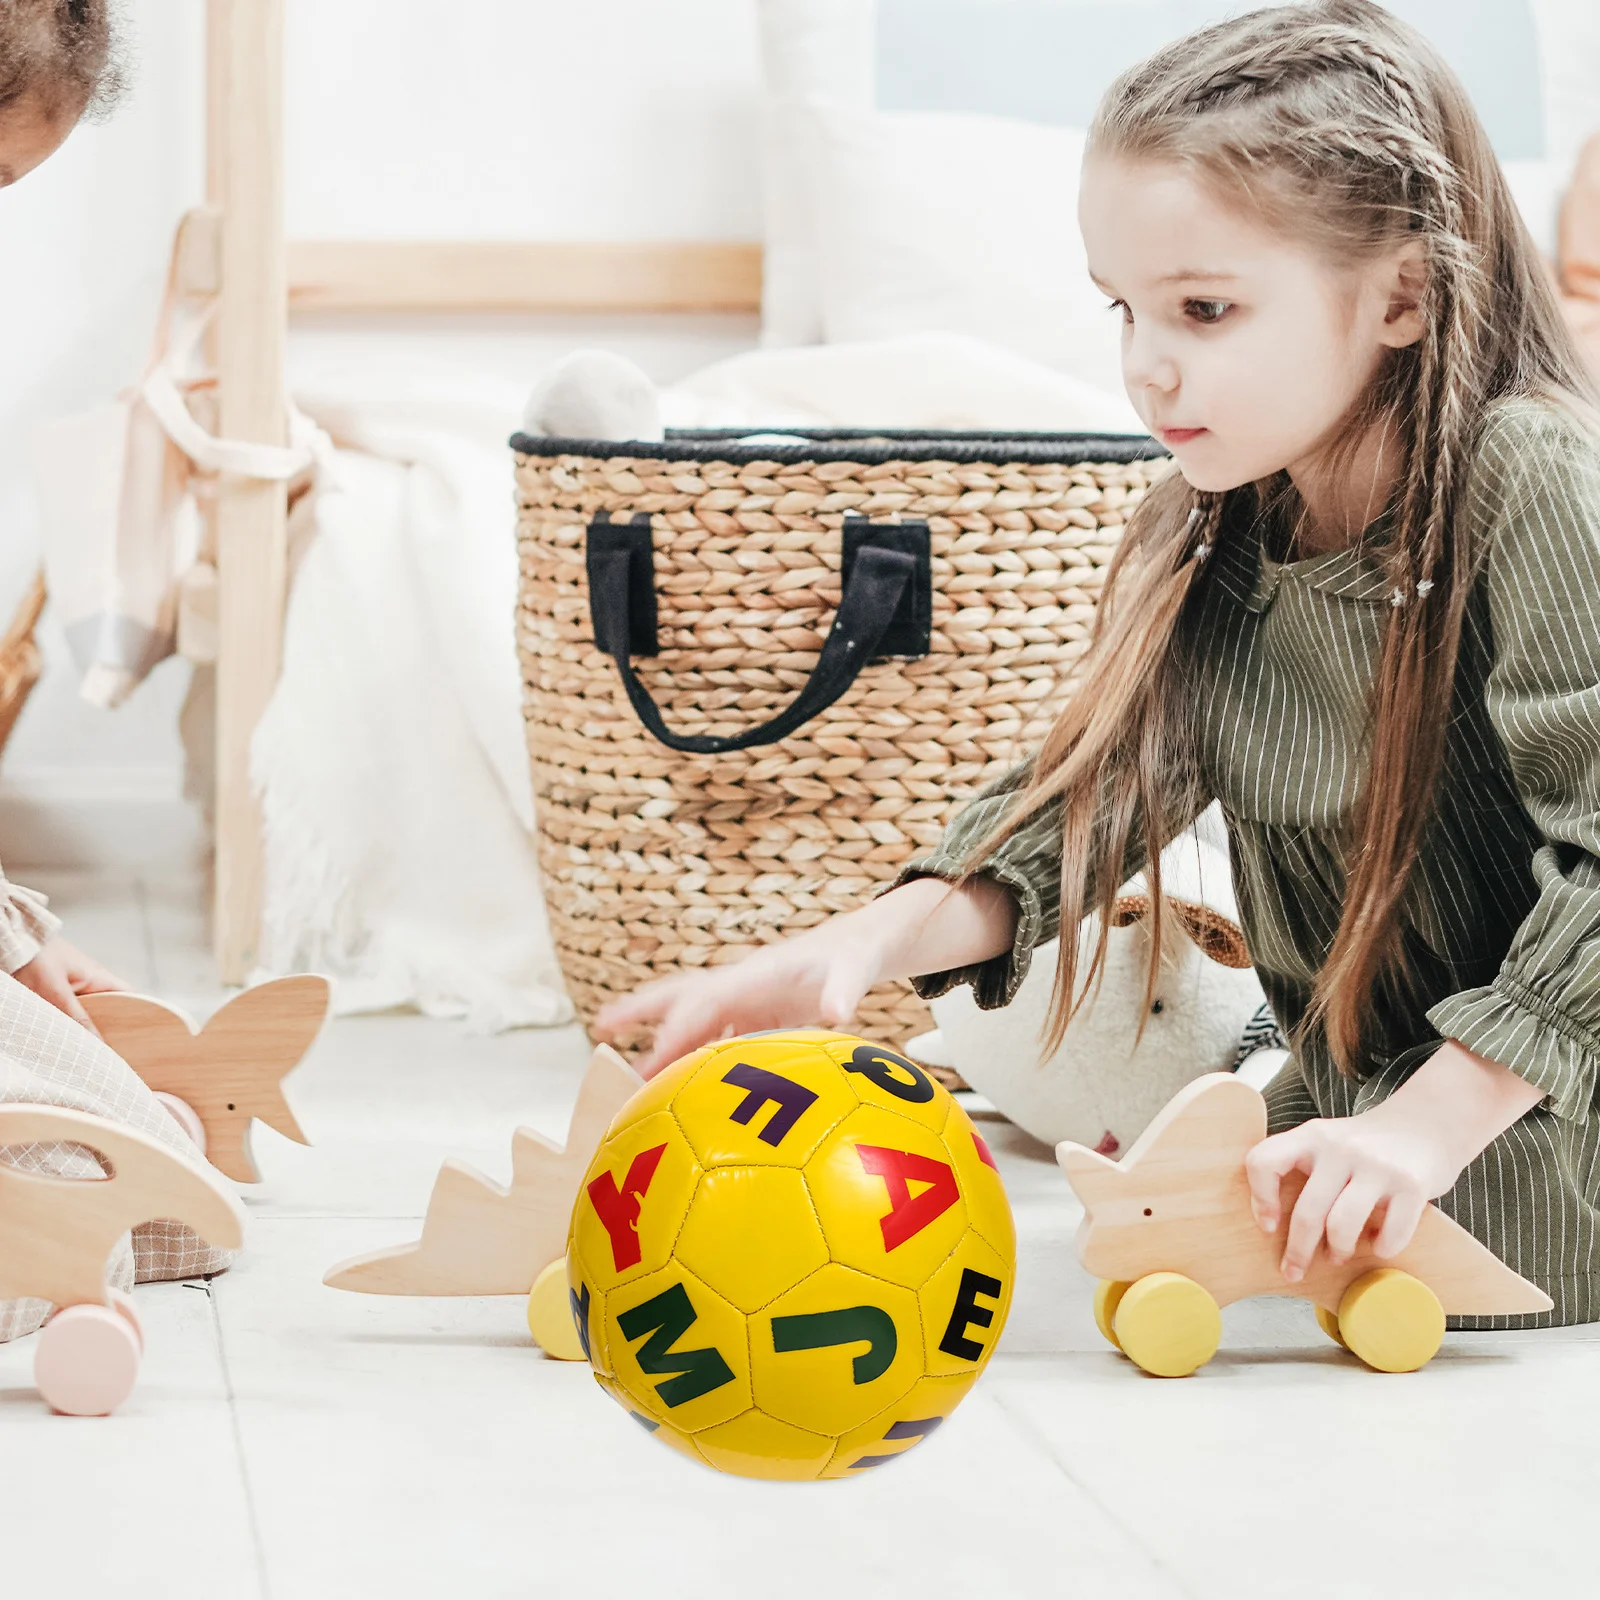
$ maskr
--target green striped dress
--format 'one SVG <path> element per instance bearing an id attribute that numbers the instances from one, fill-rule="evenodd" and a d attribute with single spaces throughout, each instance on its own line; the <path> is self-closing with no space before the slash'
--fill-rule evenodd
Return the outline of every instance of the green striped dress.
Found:
<path id="1" fill-rule="evenodd" d="M 1342 1077 L 1319 1034 L 1310 1036 L 1267 1092 L 1273 1132 L 1317 1116 L 1350 1116 L 1386 1098 L 1447 1037 L 1506 1065 L 1546 1092 L 1544 1100 L 1475 1159 L 1439 1205 L 1504 1260 L 1551 1295 L 1555 1310 L 1536 1316 L 1456 1319 L 1455 1327 L 1498 1328 L 1600 1320 L 1600 1117 L 1595 1106 L 1600 1049 L 1600 445 L 1566 414 L 1538 400 L 1501 401 L 1482 427 L 1458 517 L 1481 562 L 1469 604 L 1437 810 L 1407 892 L 1402 933 L 1417 992 L 1380 1003 L 1364 1078 Z M 1381 518 L 1360 546 L 1282 564 L 1268 555 L 1259 526 L 1225 529 L 1181 627 L 1200 684 L 1194 770 L 1172 773 L 1165 833 L 1176 834 L 1213 798 L 1226 816 L 1242 923 L 1257 973 L 1286 1033 L 1301 1020 L 1339 919 L 1345 883 L 1349 817 L 1363 776 L 1371 686 L 1390 603 L 1373 546 L 1385 536 Z M 1061 862 L 1058 817 L 1044 811 L 1009 840 L 983 870 L 1012 890 L 1020 910 L 1014 949 L 982 965 L 919 978 L 918 991 L 930 998 L 966 981 L 986 1008 L 1006 1004 L 1025 972 L 1033 948 L 1057 935 Z M 1026 767 L 1006 776 L 958 816 L 935 854 L 910 864 L 901 878 L 956 875 L 966 850 L 1003 815 Z M 1129 877 L 1144 865 L 1138 856 L 1122 863 Z"/>

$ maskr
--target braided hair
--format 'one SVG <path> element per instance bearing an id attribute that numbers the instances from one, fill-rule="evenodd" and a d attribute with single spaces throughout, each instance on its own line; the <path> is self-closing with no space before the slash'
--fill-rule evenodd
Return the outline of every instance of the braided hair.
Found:
<path id="1" fill-rule="evenodd" d="M 25 105 L 50 117 L 97 118 L 108 113 L 126 85 L 117 50 L 115 0 L 0 0 L 0 116 Z"/>
<path id="2" fill-rule="evenodd" d="M 1399 934 L 1406 885 L 1433 807 L 1467 598 L 1475 568 L 1466 537 L 1453 537 L 1454 516 L 1479 425 L 1493 400 L 1534 393 L 1592 408 L 1598 400 L 1483 130 L 1460 84 L 1421 36 L 1370 0 L 1324 0 L 1252 12 L 1180 39 L 1124 74 L 1104 96 L 1088 135 L 1090 153 L 1180 164 L 1232 203 L 1342 262 L 1417 242 L 1424 254 L 1419 310 L 1425 331 L 1415 345 L 1389 351 L 1341 430 L 1346 450 L 1377 426 L 1396 439 L 1400 464 L 1391 537 L 1384 550 L 1392 601 L 1374 688 L 1368 772 L 1353 820 L 1345 904 L 1302 1027 L 1321 1027 L 1342 1070 L 1356 1072 L 1375 994 L 1408 990 Z M 1101 936 L 1080 992 L 1076 940 L 1063 940 L 1048 1042 L 1053 1049 L 1104 966 L 1111 907 L 1131 840 L 1138 835 L 1157 907 L 1161 905 L 1159 853 L 1183 819 L 1169 815 L 1170 774 L 1192 756 L 1194 696 L 1173 638 L 1215 540 L 1296 496 L 1285 475 L 1221 493 L 1196 492 L 1174 471 L 1152 489 L 1131 519 L 1107 580 L 1090 648 L 1074 674 L 1078 688 L 1045 742 L 1015 812 L 975 851 L 972 868 L 1029 815 L 1059 800 L 1064 832 L 1061 927 L 1101 910 Z M 1148 992 L 1159 982 L 1161 920 L 1154 924 Z M 1098 863 L 1095 882 L 1085 882 L 1084 862 Z"/>

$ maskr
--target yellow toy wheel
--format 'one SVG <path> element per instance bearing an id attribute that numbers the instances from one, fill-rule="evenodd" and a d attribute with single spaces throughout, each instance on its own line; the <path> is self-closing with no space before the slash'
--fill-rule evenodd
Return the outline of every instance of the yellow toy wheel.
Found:
<path id="1" fill-rule="evenodd" d="M 564 1361 L 580 1361 L 585 1359 L 570 1307 L 566 1260 L 563 1256 L 548 1264 L 537 1276 L 530 1292 L 527 1309 L 527 1322 L 531 1334 L 547 1356 Z"/>
<path id="2" fill-rule="evenodd" d="M 1342 1334 L 1338 1315 L 1322 1306 L 1315 1306 L 1315 1315 L 1318 1325 L 1327 1337 L 1342 1348 L 1349 1349 Z"/>
<path id="3" fill-rule="evenodd" d="M 1093 1309 L 1096 1326 L 1107 1342 L 1120 1351 L 1121 1347 L 1114 1328 L 1114 1321 L 1118 1307 L 1125 1293 L 1131 1286 L 1128 1282 L 1119 1280 L 1100 1280 L 1096 1287 L 1093 1304 Z"/>
<path id="4" fill-rule="evenodd" d="M 1128 1286 L 1120 1298 L 1111 1321 L 1117 1344 L 1140 1368 L 1158 1377 L 1188 1376 L 1212 1358 L 1220 1342 L 1220 1311 L 1214 1299 L 1201 1285 L 1178 1273 L 1161 1272 L 1147 1275 Z"/>
<path id="5" fill-rule="evenodd" d="M 1345 1345 L 1359 1358 L 1379 1372 L 1413 1372 L 1427 1363 L 1439 1349 L 1445 1330 L 1445 1317 L 1439 1301 L 1429 1286 L 1398 1268 L 1379 1268 L 1358 1278 L 1346 1291 L 1340 1303 L 1338 1322 Z"/>

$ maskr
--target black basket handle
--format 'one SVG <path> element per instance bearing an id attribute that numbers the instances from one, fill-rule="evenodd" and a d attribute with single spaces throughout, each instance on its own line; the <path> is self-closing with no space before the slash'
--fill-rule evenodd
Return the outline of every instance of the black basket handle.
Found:
<path id="1" fill-rule="evenodd" d="M 590 524 L 585 552 L 595 644 L 616 662 L 627 696 L 645 728 L 662 743 L 681 753 L 720 754 L 775 742 L 791 734 L 840 698 L 873 658 L 927 655 L 931 631 L 931 573 L 929 532 L 925 522 L 877 525 L 847 517 L 843 531 L 842 588 L 840 603 L 812 673 L 794 700 L 772 720 L 730 737 L 674 734 L 632 667 L 630 655 L 655 655 L 658 648 L 650 518 L 640 513 L 631 523 L 613 523 L 604 511 Z"/>

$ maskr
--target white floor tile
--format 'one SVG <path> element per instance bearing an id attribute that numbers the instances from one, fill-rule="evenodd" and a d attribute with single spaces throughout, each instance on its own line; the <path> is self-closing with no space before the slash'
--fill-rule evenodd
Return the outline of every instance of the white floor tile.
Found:
<path id="1" fill-rule="evenodd" d="M 545 1361 L 530 1345 L 518 1299 L 426 1301 L 345 1295 L 321 1287 L 322 1271 L 343 1256 L 413 1238 L 439 1162 L 452 1154 L 505 1179 L 512 1129 L 524 1122 L 560 1140 L 589 1049 L 576 1027 L 474 1039 L 453 1023 L 384 1016 L 335 1020 L 287 1088 L 314 1148 L 256 1130 L 264 1183 L 245 1192 L 253 1223 L 244 1262 L 214 1285 L 217 1339 L 206 1292 L 167 1285 L 140 1291 L 151 1343 L 140 1389 L 113 1420 L 87 1423 L 48 1416 L 31 1389 L 31 1342 L 0 1348 L 0 1429 L 9 1448 L 0 1520 L 8 1578 L 61 1590 L 62 1552 L 72 1559 L 69 1593 L 294 1600 L 559 1594 L 736 1597 L 1150 1596 L 1165 1600 L 1402 1600 L 1586 1593 L 1599 1327 L 1507 1336 L 1452 1336 L 1432 1366 L 1407 1378 L 1372 1375 L 1325 1341 L 1304 1304 L 1256 1300 L 1226 1311 L 1222 1353 L 1192 1380 L 1148 1380 L 1102 1344 L 1072 1242 L 1080 1212 L 1048 1149 L 990 1115 L 982 1123 L 1013 1197 L 1020 1267 L 1011 1318 L 991 1372 L 943 1430 L 907 1460 L 864 1480 L 818 1486 L 758 1485 L 709 1474 L 652 1443 L 576 1367 Z M 196 882 L 44 874 L 74 937 L 101 960 L 203 1016 L 220 1001 Z"/>
<path id="2" fill-rule="evenodd" d="M 1405 1376 L 1375 1375 L 1329 1345 L 1224 1351 L 1196 1376 L 1176 1383 L 1146 1378 L 1113 1352 L 1009 1361 L 989 1378 L 991 1397 L 1201 1600 L 1247 1600 L 1291 1594 L 1309 1600 L 1369 1600 L 1416 1596 L 1488 1597 L 1586 1592 L 1591 1557 L 1583 1533 L 1592 1509 L 1593 1429 L 1589 1406 L 1572 1400 L 1595 1391 L 1592 1357 L 1578 1345 L 1479 1336 L 1454 1339 L 1426 1370 Z"/>
<path id="3" fill-rule="evenodd" d="M 57 869 L 32 869 L 19 880 L 49 896 L 51 910 L 63 919 L 63 937 L 137 989 L 152 990 L 158 983 L 151 942 L 143 912 L 139 882 L 132 873 L 102 873 Z"/>
<path id="4" fill-rule="evenodd" d="M 223 997 L 211 948 L 207 901 L 208 885 L 196 876 L 146 875 L 139 880 L 139 901 L 150 932 L 156 991 L 172 1003 L 201 1015 L 208 1013 Z"/>
<path id="5" fill-rule="evenodd" d="M 449 1155 L 470 1162 L 502 1182 L 509 1178 L 511 1139 L 516 1126 L 529 1125 L 558 1142 L 564 1140 L 572 1101 L 591 1051 L 578 1028 L 523 1030 L 491 1037 L 469 1035 L 456 1023 L 410 1016 L 384 1015 L 333 1019 L 304 1061 L 285 1082 L 286 1093 L 312 1146 L 299 1147 L 257 1123 L 252 1140 L 264 1181 L 246 1193 L 247 1206 L 263 1215 L 420 1217 L 441 1161 Z"/>
<path id="6" fill-rule="evenodd" d="M 279 1599 L 364 1593 L 421 1597 L 465 1589 L 480 1597 L 581 1592 L 605 1596 L 1019 1595 L 1050 1592 L 1065 1556 L 1076 1592 L 1177 1598 L 1183 1589 L 1158 1571 L 1123 1530 L 980 1389 L 927 1446 L 868 1480 L 827 1485 L 764 1485 L 726 1478 L 686 1463 L 646 1436 L 592 1384 L 585 1367 L 544 1360 L 527 1340 L 518 1300 L 415 1301 L 343 1295 L 315 1283 L 325 1260 L 383 1241 L 374 1223 L 268 1218 L 258 1226 L 250 1260 L 216 1287 L 272 1594 Z"/>
<path id="7" fill-rule="evenodd" d="M 114 1596 L 121 1600 L 254 1600 L 263 1596 L 251 1514 L 209 1297 L 204 1288 L 167 1283 L 140 1288 L 135 1295 L 145 1328 L 146 1348 L 138 1385 L 123 1406 L 110 1418 L 65 1418 L 50 1413 L 32 1386 L 35 1337 L 0 1346 L 0 1480 L 0 1536 L 8 1595 Z"/>

